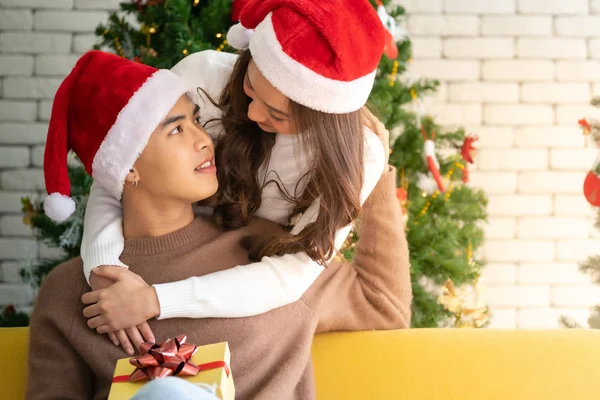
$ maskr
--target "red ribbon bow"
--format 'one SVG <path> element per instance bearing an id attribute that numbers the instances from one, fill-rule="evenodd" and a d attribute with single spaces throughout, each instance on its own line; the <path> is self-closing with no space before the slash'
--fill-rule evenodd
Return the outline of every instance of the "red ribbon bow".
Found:
<path id="1" fill-rule="evenodd" d="M 200 371 L 208 370 L 218 368 L 225 368 L 228 377 L 230 374 L 229 368 L 224 361 L 218 361 L 202 364 L 198 366 L 189 361 L 198 349 L 196 345 L 186 344 L 187 336 L 183 334 L 172 339 L 168 339 L 160 345 L 146 342 L 140 346 L 140 356 L 132 358 L 128 361 L 133 365 L 137 367 L 131 375 L 125 375 L 114 377 L 112 382 L 134 382 L 146 379 L 151 380 L 168 376 L 195 376 Z"/>

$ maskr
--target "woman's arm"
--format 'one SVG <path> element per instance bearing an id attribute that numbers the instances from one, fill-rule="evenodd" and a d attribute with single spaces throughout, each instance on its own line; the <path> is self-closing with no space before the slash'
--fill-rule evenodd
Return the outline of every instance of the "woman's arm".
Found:
<path id="1" fill-rule="evenodd" d="M 356 245 L 353 262 L 332 262 L 322 275 L 303 297 L 306 303 L 315 310 L 319 320 L 317 331 L 388 329 L 408 328 L 410 326 L 412 293 L 411 286 L 409 252 L 404 230 L 400 206 L 395 196 L 396 184 L 396 171 L 392 169 L 383 175 L 373 193 L 365 204 L 359 225 L 359 240 Z"/>
<path id="2" fill-rule="evenodd" d="M 124 240 L 122 228 L 122 208 L 120 202 L 100 185 L 95 182 L 91 188 L 86 210 L 84 224 L 84 229 L 81 247 L 81 256 L 83 260 L 84 275 L 88 283 L 92 269 L 102 265 L 114 265 L 127 268 L 127 266 L 121 262 L 119 258 L 124 248 Z"/>
<path id="3" fill-rule="evenodd" d="M 259 262 L 239 266 L 200 277 L 193 277 L 177 282 L 153 285 L 156 291 L 160 307 L 159 319 L 182 317 L 194 318 L 213 317 L 246 317 L 260 314 L 297 301 L 324 269 L 304 253 L 297 253 L 281 256 L 265 257 Z"/>

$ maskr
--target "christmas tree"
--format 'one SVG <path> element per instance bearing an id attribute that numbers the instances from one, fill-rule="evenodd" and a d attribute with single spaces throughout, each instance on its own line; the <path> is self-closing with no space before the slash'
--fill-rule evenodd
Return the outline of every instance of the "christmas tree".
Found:
<path id="1" fill-rule="evenodd" d="M 598 255 L 589 257 L 586 261 L 581 264 L 580 269 L 583 273 L 587 273 L 591 275 L 595 284 L 600 284 L 600 255 Z M 596 305 L 588 321 L 590 328 L 600 329 L 600 305 Z M 596 171 L 595 175 L 598 182 L 597 186 L 600 191 L 600 162 L 597 162 Z M 600 208 L 598 208 L 595 223 L 595 228 L 600 230 Z M 600 135 L 598 135 L 596 139 L 600 146 Z M 600 124 L 597 128 L 600 129 Z"/>
<path id="2" fill-rule="evenodd" d="M 468 186 L 468 164 L 473 162 L 475 137 L 466 137 L 464 130 L 448 132 L 436 125 L 433 119 L 424 114 L 421 99 L 437 91 L 438 82 L 430 80 L 408 80 L 406 71 L 411 59 L 411 41 L 401 28 L 404 15 L 402 7 L 389 5 L 390 0 L 372 0 L 373 5 L 391 34 L 380 63 L 370 101 L 380 119 L 390 131 L 401 133 L 392 140 L 390 161 L 399 171 L 398 200 L 406 219 L 406 229 L 410 250 L 413 291 L 413 327 L 460 326 L 481 327 L 487 320 L 487 308 L 480 305 L 477 299 L 468 305 L 469 289 L 477 282 L 482 264 L 474 255 L 483 242 L 482 222 L 486 219 L 486 198 L 484 193 Z M 108 23 L 97 28 L 98 48 L 109 48 L 121 56 L 160 68 L 170 68 L 188 54 L 203 50 L 233 51 L 225 41 L 226 33 L 235 19 L 244 0 L 137 0 L 121 4 L 119 11 L 111 14 Z M 61 224 L 53 224 L 43 213 L 39 205 L 24 199 L 24 210 L 39 238 L 64 250 L 64 257 L 54 260 L 44 260 L 30 271 L 38 284 L 53 266 L 79 254 L 83 213 L 78 214 Z M 78 210 L 83 210 L 90 182 L 80 168 L 73 168 L 71 172 L 73 193 L 78 196 Z M 351 260 L 356 238 L 353 232 L 342 254 Z M 137 17 L 139 27 L 129 23 L 126 16 Z M 445 156 L 436 155 L 435 146 L 444 151 Z"/>
<path id="3" fill-rule="evenodd" d="M 600 230 L 600 154 L 593 164 L 584 181 L 584 195 L 589 203 L 598 209 L 595 223 L 595 227 Z M 600 121 L 595 119 L 588 120 L 584 118 L 578 122 L 583 131 L 583 134 L 596 144 L 600 152 Z M 600 256 L 592 256 L 580 265 L 580 271 L 590 275 L 595 284 L 600 284 Z M 594 309 L 588 321 L 590 327 L 596 329 L 600 329 L 600 304 L 594 308 Z M 577 324 L 571 319 L 564 317 L 562 322 L 569 327 L 577 327 Z M 600 107 L 600 97 L 596 97 L 591 100 L 591 104 L 596 107 Z"/>

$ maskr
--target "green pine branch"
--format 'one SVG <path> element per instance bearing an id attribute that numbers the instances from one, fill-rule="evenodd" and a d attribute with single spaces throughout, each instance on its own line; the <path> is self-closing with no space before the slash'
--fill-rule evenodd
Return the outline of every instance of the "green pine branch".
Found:
<path id="1" fill-rule="evenodd" d="M 29 323 L 29 316 L 26 312 L 16 311 L 12 305 L 7 305 L 0 316 L 0 328 L 15 327 L 27 326 Z"/>

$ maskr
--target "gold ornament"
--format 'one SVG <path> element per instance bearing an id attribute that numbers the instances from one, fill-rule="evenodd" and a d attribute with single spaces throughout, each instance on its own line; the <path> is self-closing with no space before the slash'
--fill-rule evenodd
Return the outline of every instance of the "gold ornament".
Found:
<path id="1" fill-rule="evenodd" d="M 140 49 L 140 56 L 142 57 L 149 56 L 153 58 L 155 58 L 159 55 L 158 54 L 155 49 L 151 48 L 146 48 L 148 47 L 141 46 Z"/>
<path id="2" fill-rule="evenodd" d="M 23 219 L 23 224 L 28 226 L 33 227 L 32 221 L 32 217 L 35 217 L 39 215 L 39 211 L 33 204 L 29 198 L 22 198 L 21 201 L 22 205 Z"/>
<path id="3" fill-rule="evenodd" d="M 157 32 L 158 28 L 158 26 L 154 24 L 154 25 L 150 27 L 146 26 L 148 25 L 142 24 L 140 28 L 141 33 L 145 35 L 146 37 L 146 47 L 150 47 L 151 45 L 151 36 Z"/>
<path id="4" fill-rule="evenodd" d="M 467 292 L 465 286 L 457 290 L 452 281 L 448 278 L 443 287 L 442 292 L 438 298 L 438 303 L 442 305 L 447 310 L 454 314 L 454 319 L 453 326 L 456 328 L 482 328 L 489 320 L 489 307 L 480 305 L 480 292 L 481 290 L 479 277 L 477 277 L 474 286 L 471 291 L 475 294 Z"/>

